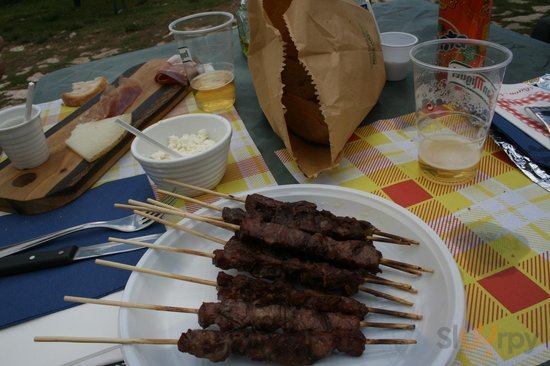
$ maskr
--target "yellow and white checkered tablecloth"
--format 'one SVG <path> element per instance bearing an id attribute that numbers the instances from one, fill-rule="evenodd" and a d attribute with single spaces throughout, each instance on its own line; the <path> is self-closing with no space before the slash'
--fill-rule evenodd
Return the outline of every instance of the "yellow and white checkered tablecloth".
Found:
<path id="1" fill-rule="evenodd" d="M 416 134 L 413 113 L 400 117 L 378 121 L 370 125 L 357 129 L 344 148 L 344 158 L 337 169 L 316 179 L 306 179 L 292 160 L 287 150 L 277 151 L 277 155 L 296 179 L 301 183 L 315 183 L 345 186 L 372 193 L 393 201 L 411 211 L 433 228 L 444 241 L 457 263 L 465 286 L 467 305 L 466 328 L 461 337 L 461 345 L 455 365 L 538 365 L 550 359 L 550 194 L 529 180 L 513 164 L 499 147 L 490 139 L 485 144 L 479 171 L 473 182 L 457 186 L 446 186 L 433 183 L 420 175 L 417 161 Z"/>

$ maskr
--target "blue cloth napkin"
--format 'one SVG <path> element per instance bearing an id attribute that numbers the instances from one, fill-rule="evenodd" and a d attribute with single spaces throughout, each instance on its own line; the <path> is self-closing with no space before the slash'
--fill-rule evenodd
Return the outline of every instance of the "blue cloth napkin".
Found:
<path id="1" fill-rule="evenodd" d="M 494 113 L 492 124 L 492 128 L 507 140 L 511 144 L 515 146 L 526 156 L 536 163 L 542 168 L 548 172 L 550 172 L 550 151 L 545 147 L 526 134 L 520 129 L 515 126 L 497 113 Z"/>
<path id="2" fill-rule="evenodd" d="M 97 265 L 92 259 L 80 261 L 71 265 L 32 272 L 6 277 L 0 277 L 0 329 L 68 308 L 77 304 L 63 302 L 64 295 L 80 296 L 98 298 L 123 289 L 130 275 L 128 271 Z M 126 203 L 129 198 L 143 201 L 154 196 L 145 174 L 107 183 L 89 190 L 76 200 L 58 209 L 42 214 L 30 216 L 13 214 L 0 217 L 0 247 L 31 238 L 64 228 L 91 221 L 107 220 L 129 215 L 132 211 L 115 208 L 113 203 Z M 151 226 L 138 232 L 126 233 L 102 228 L 90 229 L 59 238 L 32 250 L 52 250 L 71 245 L 83 246 L 105 242 L 109 236 L 128 238 L 166 231 L 165 226 L 155 223 Z M 103 259 L 135 265 L 145 251 L 141 250 L 108 256 Z"/>

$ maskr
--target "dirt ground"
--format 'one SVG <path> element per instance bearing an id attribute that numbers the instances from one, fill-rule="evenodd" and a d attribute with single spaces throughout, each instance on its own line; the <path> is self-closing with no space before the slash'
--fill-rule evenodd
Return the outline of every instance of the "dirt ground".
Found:
<path id="1" fill-rule="evenodd" d="M 133 22 L 126 26 L 126 31 L 114 38 L 111 33 L 98 31 L 91 34 L 83 35 L 83 29 L 63 30 L 52 37 L 40 40 L 40 44 L 7 39 L 1 54 L 6 70 L 0 80 L 0 108 L 22 103 L 26 97 L 26 86 L 31 81 L 37 82 L 43 75 L 61 68 L 83 63 L 138 49 L 162 44 L 171 41 L 166 26 L 173 14 L 166 14 L 164 18 L 160 17 L 153 22 Z M 550 15 L 550 5 L 540 5 L 541 1 L 531 0 L 495 0 L 492 19 L 498 24 L 515 31 L 529 35 L 535 23 L 544 16 Z M 215 8 L 235 13 L 239 0 L 230 0 Z M 4 9 L 0 1 L 0 14 Z M 521 4 L 513 7 L 510 11 L 510 5 Z M 203 10 L 212 10 L 211 6 Z M 202 10 L 199 6 L 196 11 Z M 122 13 L 118 19 L 122 19 Z"/>

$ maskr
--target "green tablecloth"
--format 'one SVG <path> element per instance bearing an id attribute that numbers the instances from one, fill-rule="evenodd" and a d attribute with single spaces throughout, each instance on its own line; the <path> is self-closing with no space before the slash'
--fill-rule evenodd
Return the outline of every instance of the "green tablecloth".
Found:
<path id="1" fill-rule="evenodd" d="M 237 92 L 236 108 L 269 167 L 279 184 L 287 184 L 296 182 L 273 152 L 284 147 L 282 143 L 272 130 L 259 106 L 247 65 L 246 59 L 242 54 L 235 29 L 234 53 L 235 57 Z M 86 80 L 101 75 L 113 80 L 130 67 L 154 58 L 166 58 L 177 53 L 175 42 L 163 45 L 119 55 L 56 71 L 44 76 L 37 84 L 35 102 L 40 103 L 60 98 L 61 93 L 71 89 L 72 82 Z M 437 6 L 430 1 L 422 0 L 395 0 L 374 4 L 374 10 L 381 32 L 390 31 L 401 31 L 415 34 L 420 42 L 437 38 Z M 514 53 L 514 59 L 507 69 L 504 83 L 515 83 L 534 78 L 550 71 L 550 45 L 492 24 L 490 35 L 490 40 L 508 47 Z M 411 66 L 408 79 L 397 82 L 387 82 L 377 104 L 362 123 L 367 124 L 380 119 L 393 117 L 414 111 L 413 83 Z"/>

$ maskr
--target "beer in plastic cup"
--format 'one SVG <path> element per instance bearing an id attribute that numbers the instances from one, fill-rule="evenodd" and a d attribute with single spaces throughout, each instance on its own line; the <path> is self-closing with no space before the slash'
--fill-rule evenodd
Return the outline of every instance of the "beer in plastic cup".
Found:
<path id="1" fill-rule="evenodd" d="M 453 184 L 465 183 L 475 177 L 482 154 L 482 149 L 487 137 L 506 67 L 513 60 L 511 51 L 500 45 L 485 41 L 469 39 L 439 39 L 419 44 L 411 49 L 410 54 L 413 65 L 414 85 L 418 139 L 418 156 L 420 171 L 426 178 L 440 183 Z M 472 66 L 467 60 L 476 60 L 476 66 Z"/>

